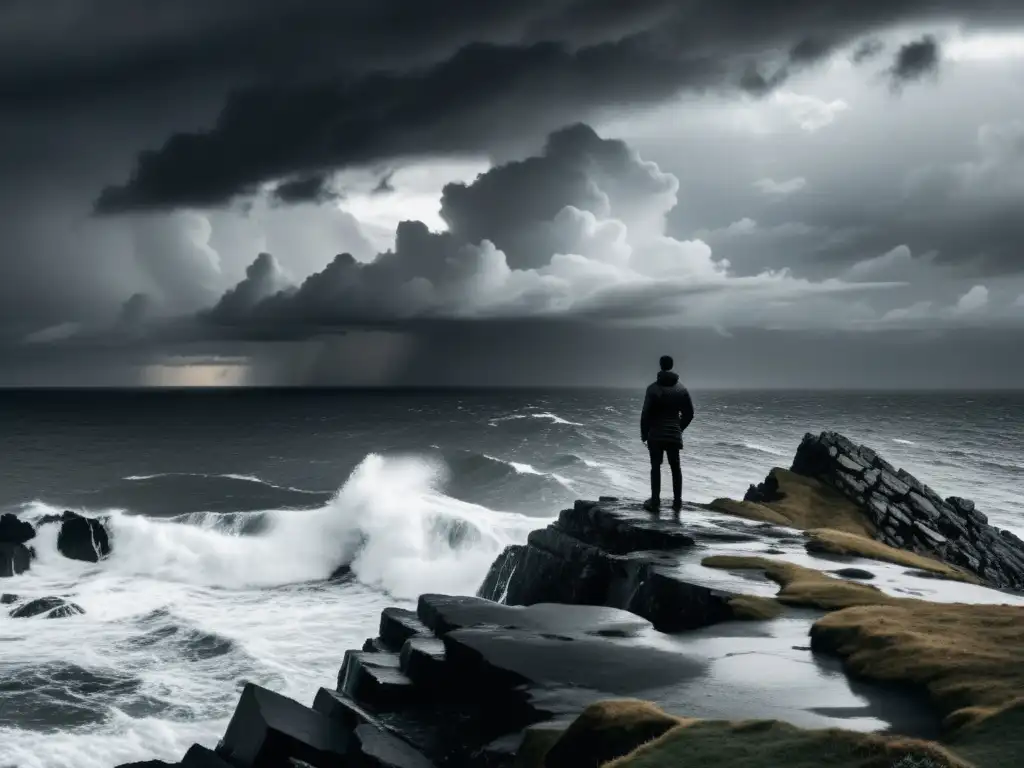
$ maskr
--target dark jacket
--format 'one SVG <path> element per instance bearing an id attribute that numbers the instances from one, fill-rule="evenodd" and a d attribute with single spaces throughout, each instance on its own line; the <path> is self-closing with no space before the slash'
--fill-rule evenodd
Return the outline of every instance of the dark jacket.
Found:
<path id="1" fill-rule="evenodd" d="M 659 371 L 656 382 L 647 388 L 641 416 L 641 436 L 644 441 L 682 447 L 682 433 L 692 422 L 694 415 L 692 400 L 686 388 L 680 384 L 678 374 L 671 371 Z"/>

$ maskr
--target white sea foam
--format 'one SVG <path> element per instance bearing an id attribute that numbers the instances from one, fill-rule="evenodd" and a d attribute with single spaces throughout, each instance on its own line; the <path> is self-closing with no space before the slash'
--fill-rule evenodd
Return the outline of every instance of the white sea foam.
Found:
<path id="1" fill-rule="evenodd" d="M 531 418 L 538 419 L 546 419 L 555 424 L 573 426 L 583 426 L 582 423 L 570 421 L 551 412 L 532 412 L 528 413 L 517 413 L 491 419 L 489 424 L 496 427 L 498 423 L 506 421 L 513 421 Z"/>
<path id="2" fill-rule="evenodd" d="M 153 759 L 178 760 L 192 742 L 215 745 L 234 706 L 240 681 L 253 680 L 306 703 L 336 675 L 342 652 L 375 633 L 380 610 L 388 604 L 407 604 L 422 592 L 474 593 L 495 556 L 509 543 L 525 541 L 527 532 L 547 521 L 498 512 L 450 498 L 440 491 L 445 467 L 420 457 L 390 458 L 370 454 L 326 506 L 308 511 L 280 510 L 226 515 L 194 514 L 165 521 L 133 516 L 122 510 L 92 511 L 108 518 L 113 553 L 98 565 L 65 560 L 56 549 L 57 525 L 42 526 L 34 543 L 39 557 L 28 573 L 4 581 L 5 590 L 25 597 L 62 594 L 85 608 L 86 614 L 56 621 L 0 619 L 5 675 L 47 664 L 73 664 L 97 674 L 129 675 L 141 687 L 89 702 L 108 708 L 102 724 L 54 733 L 0 726 L 0 765 L 22 768 L 105 768 L 130 760 Z M 170 642 L 187 630 L 231 643 L 229 654 L 205 661 L 187 657 L 183 650 L 138 644 L 139 637 L 155 628 L 169 631 L 159 643 Z M 143 700 L 157 700 L 175 708 L 175 717 L 128 713 Z M 357 582 L 333 586 L 322 581 L 345 562 L 350 565 Z M 239 535 L 245 517 L 260 516 L 265 524 L 257 535 Z M 30 519 L 59 511 L 38 502 L 22 511 Z"/>
<path id="3" fill-rule="evenodd" d="M 897 438 L 892 438 L 892 442 L 903 445 L 907 445 L 912 446 L 916 445 L 916 443 L 910 440 Z"/>
<path id="4" fill-rule="evenodd" d="M 490 460 L 506 464 L 511 467 L 520 475 L 531 475 L 551 478 L 569 490 L 574 490 L 575 488 L 573 481 L 565 476 L 555 473 L 547 473 L 539 470 L 527 463 L 508 461 L 500 459 L 484 454 Z"/>
<path id="5" fill-rule="evenodd" d="M 301 493 L 320 495 L 324 491 L 319 491 L 275 484 L 252 475 L 230 473 L 222 474 L 194 473 L 157 473 L 144 475 L 133 475 L 122 478 L 123 480 L 133 482 L 149 481 L 166 478 L 183 477 L 190 477 L 212 479 L 220 478 L 253 483 L 276 489 Z"/>

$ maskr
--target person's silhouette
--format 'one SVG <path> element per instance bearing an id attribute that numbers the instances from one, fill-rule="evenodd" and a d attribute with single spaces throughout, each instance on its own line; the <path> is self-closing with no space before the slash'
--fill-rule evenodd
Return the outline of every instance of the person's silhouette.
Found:
<path id="1" fill-rule="evenodd" d="M 673 509 L 677 511 L 681 508 L 682 480 L 680 462 L 680 452 L 683 446 L 682 435 L 694 418 L 694 410 L 692 400 L 686 388 L 680 384 L 678 374 L 672 371 L 674 364 L 672 357 L 666 355 L 660 358 L 660 369 L 656 381 L 647 388 L 641 416 L 641 439 L 648 447 L 651 465 L 650 476 L 651 496 L 644 504 L 645 509 L 656 513 L 660 506 L 661 466 L 666 456 L 671 469 L 673 492 Z"/>

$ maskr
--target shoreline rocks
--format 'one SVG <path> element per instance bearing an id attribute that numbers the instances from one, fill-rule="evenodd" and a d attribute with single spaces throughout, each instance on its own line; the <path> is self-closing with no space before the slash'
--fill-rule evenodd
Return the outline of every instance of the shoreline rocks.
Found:
<path id="1" fill-rule="evenodd" d="M 908 593 L 926 597 L 948 588 L 968 600 L 986 590 L 974 584 L 920 578 L 902 564 L 836 552 L 834 547 L 806 547 L 807 537 L 778 521 L 798 519 L 775 513 L 771 523 L 715 511 L 711 505 L 686 504 L 676 521 L 648 515 L 638 502 L 607 498 L 577 502 L 546 528 L 533 531 L 525 544 L 510 546 L 495 559 L 475 598 L 422 594 L 414 611 L 393 607 L 382 612 L 377 636 L 345 652 L 335 682 L 319 690 L 310 707 L 249 682 L 215 751 L 193 745 L 180 768 L 336 768 L 505 768 L 515 765 L 522 745 L 548 743 L 590 706 L 613 699 L 643 699 L 667 714 L 719 721 L 775 719 L 809 727 L 829 716 L 889 723 L 890 733 L 913 737 L 938 731 L 938 720 L 917 691 L 900 692 L 837 675 L 839 657 L 815 655 L 807 641 L 812 625 L 833 608 L 813 601 L 788 606 L 776 598 L 779 587 L 751 565 L 710 567 L 712 560 L 766 560 L 819 575 L 828 588 L 869 593 L 886 610 L 906 604 Z M 978 551 L 977 576 L 1003 589 L 1018 585 L 1014 539 L 995 529 L 965 499 L 943 499 L 915 479 L 835 433 L 806 437 L 792 465 L 807 493 L 801 499 L 787 498 L 775 475 L 747 492 L 754 513 L 774 504 L 813 506 L 806 528 L 826 527 L 832 503 L 854 536 L 878 550 L 882 543 L 911 550 L 941 569 Z M 770 692 L 748 677 L 751 653 L 764 655 L 757 674 L 772 678 Z M 829 685 L 844 686 L 857 703 L 815 699 Z M 562 749 L 533 765 L 567 768 Z M 817 675 L 795 693 L 793 681 L 808 670 Z M 751 601 L 769 602 L 776 611 L 749 611 Z"/>
<path id="2" fill-rule="evenodd" d="M 110 554 L 111 549 L 108 534 L 102 521 L 66 511 L 62 517 L 61 527 L 57 539 L 57 548 L 66 558 L 76 560 L 95 563 Z"/>
<path id="3" fill-rule="evenodd" d="M 0 577 L 13 577 L 29 570 L 31 562 L 35 556 L 35 552 L 27 543 L 35 537 L 36 533 L 31 524 L 22 521 L 15 515 L 7 513 L 0 516 Z"/>
<path id="4" fill-rule="evenodd" d="M 105 526 L 105 520 L 87 517 L 71 511 L 65 511 L 58 515 L 45 515 L 37 521 L 37 526 L 60 523 L 57 539 L 57 548 L 65 558 L 96 563 L 111 553 L 110 537 Z M 0 515 L 0 578 L 17 576 L 28 571 L 35 556 L 35 550 L 26 543 L 32 541 L 37 535 L 36 527 L 10 513 Z"/>
<path id="5" fill-rule="evenodd" d="M 84 609 L 74 603 L 58 597 L 43 597 L 34 599 L 19 606 L 9 613 L 10 618 L 30 618 L 38 616 L 43 616 L 48 619 L 64 618 L 85 613 Z"/>

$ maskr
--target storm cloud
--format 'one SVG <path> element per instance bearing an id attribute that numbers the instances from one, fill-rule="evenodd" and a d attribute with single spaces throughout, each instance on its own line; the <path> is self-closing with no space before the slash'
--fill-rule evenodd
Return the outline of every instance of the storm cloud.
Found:
<path id="1" fill-rule="evenodd" d="M 0 382 L 113 381 L 164 357 L 170 369 L 206 358 L 250 361 L 261 383 L 343 382 L 378 349 L 394 372 L 399 358 L 421 368 L 416 381 L 459 381 L 484 363 L 518 382 L 587 380 L 587 357 L 616 344 L 651 351 L 677 337 L 708 351 L 703 359 L 743 379 L 743 357 L 759 364 L 767 382 L 771 360 L 810 377 L 814 355 L 829 354 L 836 372 L 845 350 L 860 362 L 894 333 L 904 341 L 892 361 L 918 344 L 966 359 L 989 349 L 990 380 L 997 380 L 1002 353 L 1024 330 L 1023 187 L 1022 60 L 1000 37 L 1024 31 L 1024 5 L 1008 0 L 897 0 L 883 4 L 835 0 L 524 0 L 520 3 L 297 0 L 151 0 L 143 13 L 132 0 L 66 0 L 46 8 L 28 0 L 0 4 L 0 322 Z M 530 345 L 548 352 L 531 362 Z"/>
<path id="2" fill-rule="evenodd" d="M 216 124 L 201 130 L 174 133 L 162 146 L 141 152 L 128 181 L 106 187 L 96 202 L 100 212 L 216 205 L 256 192 L 261 184 L 285 177 L 400 157 L 487 152 L 524 134 L 538 138 L 572 119 L 593 118 L 610 106 L 653 104 L 682 91 L 743 89 L 761 95 L 783 84 L 792 72 L 820 61 L 828 52 L 888 25 L 964 19 L 985 23 L 1022 19 L 1024 10 L 1011 0 L 983 3 L 910 1 L 880 3 L 798 0 L 751 3 L 746 0 L 609 2 L 598 0 L 517 3 L 508 8 L 450 0 L 428 6 L 399 1 L 339 5 L 307 0 L 273 8 L 261 1 L 240 20 L 236 4 L 198 14 L 201 34 L 160 57 L 161 46 L 145 48 L 140 76 L 188 78 L 201 66 L 233 75 L 241 82 L 228 92 Z M 109 61 L 73 76 L 87 81 L 63 87 L 54 71 L 36 60 L 36 98 L 113 87 L 107 71 L 141 54 L 115 34 Z M 891 73 L 902 82 L 934 68 L 937 42 L 926 39 L 901 48 Z M 20 103 L 29 97 L 13 79 L 6 87 L 8 100 Z M 175 27 L 147 29 L 152 36 L 175 39 Z M 374 39 L 387 35 L 387 44 L 373 48 Z"/>
<path id="3" fill-rule="evenodd" d="M 419 318 L 456 320 L 529 318 L 574 319 L 597 324 L 669 321 L 687 325 L 750 326 L 768 322 L 784 325 L 798 321 L 802 304 L 838 295 L 889 289 L 894 283 L 832 280 L 813 282 L 792 277 L 784 271 L 736 278 L 703 241 L 680 241 L 665 234 L 665 216 L 676 206 L 677 179 L 641 157 L 620 140 L 602 138 L 589 126 L 577 124 L 551 134 L 541 154 L 495 167 L 469 184 L 451 184 L 444 188 L 440 212 L 449 229 L 435 233 L 420 221 L 406 221 L 398 226 L 395 247 L 365 263 L 343 253 L 297 286 L 271 292 L 281 273 L 272 257 L 264 253 L 250 266 L 246 278 L 202 318 L 212 324 L 240 329 L 246 338 L 258 329 L 272 337 L 340 327 L 403 323 Z"/>

